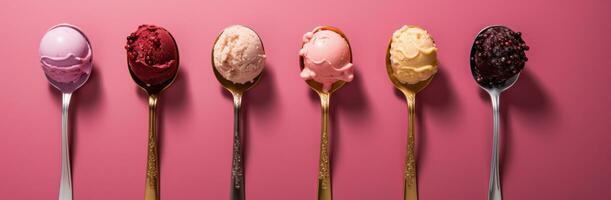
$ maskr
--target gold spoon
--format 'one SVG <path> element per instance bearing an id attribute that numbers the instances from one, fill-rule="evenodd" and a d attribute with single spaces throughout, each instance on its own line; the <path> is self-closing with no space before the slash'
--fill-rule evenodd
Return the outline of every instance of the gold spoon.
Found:
<path id="1" fill-rule="evenodd" d="M 332 194 L 329 152 L 329 136 L 328 132 L 329 110 L 330 95 L 345 84 L 345 81 L 339 80 L 332 84 L 331 89 L 327 92 L 323 91 L 323 85 L 313 80 L 306 80 L 306 82 L 310 87 L 313 90 L 318 94 L 321 100 L 322 112 L 322 128 L 319 165 L 318 186 L 318 200 L 332 200 Z M 352 63 L 352 54 L 350 44 L 347 38 L 343 32 L 337 28 L 329 26 L 323 26 L 318 30 L 329 30 L 338 33 L 341 37 L 345 39 L 350 51 L 350 63 Z M 300 70 L 304 70 L 304 59 L 302 55 L 299 59 Z"/>
<path id="2" fill-rule="evenodd" d="M 156 119 L 156 110 L 158 98 L 162 91 L 169 87 L 175 80 L 178 74 L 174 73 L 172 78 L 162 83 L 154 85 L 149 85 L 138 78 L 131 69 L 131 65 L 128 68 L 132 78 L 137 85 L 146 92 L 148 96 L 149 118 L 148 150 L 147 157 L 147 166 L 145 190 L 145 200 L 160 200 L 159 173 L 158 141 Z M 176 61 L 178 67 L 179 67 L 179 56 L 177 56 Z M 178 53 L 178 47 L 172 35 L 172 37 Z M 178 72 L 178 68 L 177 68 L 176 72 Z"/>
<path id="3" fill-rule="evenodd" d="M 404 200 L 418 200 L 417 187 L 417 179 L 415 153 L 415 138 L 414 134 L 415 118 L 415 100 L 416 94 L 429 85 L 434 76 L 434 74 L 426 80 L 414 84 L 402 83 L 394 76 L 394 72 L 390 60 L 390 53 L 392 38 L 388 45 L 386 55 L 386 67 L 389 78 L 395 87 L 405 95 L 408 105 L 408 131 L 407 154 L 404 179 Z"/>
<path id="4" fill-rule="evenodd" d="M 214 61 L 214 47 L 211 53 L 212 66 L 215 76 L 224 88 L 232 94 L 234 103 L 234 123 L 233 146 L 231 181 L 230 198 L 232 200 L 245 200 L 244 168 L 243 163 L 243 146 L 241 140 L 242 140 L 240 124 L 241 119 L 240 114 L 242 97 L 245 92 L 254 86 L 261 80 L 262 72 L 254 78 L 254 80 L 243 84 L 235 83 L 224 78 L 216 69 Z M 219 38 L 223 33 L 222 31 L 215 40 L 214 44 L 216 44 Z M 264 52 L 263 42 L 261 41 L 262 47 Z M 249 27 L 243 26 L 245 27 L 250 29 Z M 258 37 L 260 41 L 260 37 Z"/>

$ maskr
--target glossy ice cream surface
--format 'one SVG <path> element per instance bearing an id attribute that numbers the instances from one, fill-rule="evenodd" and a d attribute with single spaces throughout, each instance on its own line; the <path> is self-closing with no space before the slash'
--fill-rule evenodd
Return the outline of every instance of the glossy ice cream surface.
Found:
<path id="1" fill-rule="evenodd" d="M 346 39 L 336 32 L 329 30 L 325 30 L 321 27 L 317 27 L 311 32 L 306 33 L 303 37 L 303 46 L 299 53 L 299 55 L 303 57 L 304 67 L 301 72 L 300 75 L 303 79 L 316 81 L 322 84 L 324 92 L 328 92 L 331 88 L 332 84 L 338 81 L 344 81 L 349 82 L 354 78 L 353 65 L 351 62 L 351 52 L 350 47 Z"/>
<path id="2" fill-rule="evenodd" d="M 393 74 L 402 84 L 414 84 L 428 79 L 437 72 L 437 50 L 434 41 L 427 31 L 421 28 L 413 26 L 404 26 L 394 32 L 392 38 L 390 46 L 390 58 Z"/>
<path id="3" fill-rule="evenodd" d="M 41 40 L 39 49 L 41 65 L 47 77 L 54 86 L 58 87 L 58 89 L 71 91 L 79 87 L 87 80 L 92 70 L 92 49 L 86 36 L 75 26 L 68 24 L 59 24 L 50 29 Z"/>
<path id="4" fill-rule="evenodd" d="M 129 66 L 136 77 L 141 81 L 148 85 L 158 85 L 168 81 L 172 81 L 178 69 L 178 49 L 175 41 L 171 34 L 165 29 L 161 27 L 153 25 L 140 25 L 136 32 L 131 33 L 127 38 L 127 44 L 125 48 L 127 51 L 127 55 Z"/>
<path id="5" fill-rule="evenodd" d="M 227 27 L 218 38 L 213 49 L 213 58 L 214 66 L 219 73 L 226 79 L 234 83 L 243 84 L 247 82 L 252 82 L 263 70 L 265 62 L 265 54 L 262 43 L 258 35 L 252 29 L 239 25 Z"/>

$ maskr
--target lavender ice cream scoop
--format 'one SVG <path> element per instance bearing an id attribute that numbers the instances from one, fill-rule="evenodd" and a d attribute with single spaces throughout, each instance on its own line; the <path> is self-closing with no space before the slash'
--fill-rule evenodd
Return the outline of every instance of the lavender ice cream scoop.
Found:
<path id="1" fill-rule="evenodd" d="M 75 90 L 83 84 L 88 78 L 91 73 L 92 67 L 92 50 L 89 42 L 86 36 L 75 26 L 68 24 L 60 24 L 53 27 L 45 34 L 41 40 L 39 51 L 40 55 L 40 61 L 43 69 L 48 79 L 54 86 L 63 91 L 71 91 Z"/>

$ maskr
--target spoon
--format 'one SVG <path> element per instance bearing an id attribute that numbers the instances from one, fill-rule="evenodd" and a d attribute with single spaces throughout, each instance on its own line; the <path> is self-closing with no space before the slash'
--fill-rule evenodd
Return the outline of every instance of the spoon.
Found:
<path id="1" fill-rule="evenodd" d="M 245 92 L 253 87 L 261 80 L 262 72 L 255 77 L 253 81 L 249 81 L 242 84 L 233 82 L 224 78 L 216 69 L 214 61 L 214 47 L 211 53 L 212 67 L 216 78 L 224 88 L 232 94 L 234 103 L 234 125 L 233 140 L 232 163 L 230 198 L 232 200 L 244 200 L 245 198 L 244 168 L 243 157 L 243 148 L 241 128 L 241 113 L 240 115 L 242 98 Z M 223 31 L 216 38 L 214 43 L 216 44 Z M 261 40 L 259 36 L 259 40 Z"/>
<path id="2" fill-rule="evenodd" d="M 418 200 L 417 187 L 416 159 L 415 150 L 415 109 L 415 102 L 416 94 L 429 85 L 434 76 L 434 74 L 427 79 L 413 84 L 407 83 L 403 83 L 397 79 L 397 78 L 394 74 L 394 70 L 391 65 L 390 54 L 392 39 L 391 39 L 388 45 L 386 55 L 386 67 L 388 76 L 395 87 L 403 93 L 406 98 L 408 105 L 408 132 L 407 153 L 404 182 L 404 200 Z"/>
<path id="3" fill-rule="evenodd" d="M 52 85 L 62 93 L 62 130 L 61 139 L 62 143 L 61 150 L 61 172 L 59 198 L 61 200 L 72 200 L 73 193 L 72 188 L 70 154 L 69 146 L 68 123 L 69 106 L 72 94 L 78 89 L 83 86 L 90 76 L 92 65 L 91 61 L 92 57 L 92 49 L 89 40 L 79 28 L 73 25 L 67 24 L 60 24 L 51 28 L 43 38 L 41 42 L 41 62 L 44 66 L 50 64 L 56 67 L 56 69 L 48 69 L 44 67 L 46 77 L 51 85 Z M 82 58 L 76 56 L 78 51 L 87 50 L 88 55 Z M 69 55 L 66 57 L 57 59 L 57 58 L 46 57 L 50 55 L 55 56 L 66 53 Z M 76 32 L 70 32 L 62 28 L 67 28 Z M 73 80 L 67 81 L 62 79 L 69 78 Z M 67 74 L 60 73 L 56 74 L 58 70 Z M 50 33 L 59 29 L 63 30 Z M 69 73 L 62 71 L 67 69 Z"/>
<path id="4" fill-rule="evenodd" d="M 500 181 L 499 174 L 499 161 L 498 156 L 499 148 L 498 143 L 499 137 L 500 121 L 499 106 L 500 94 L 504 91 L 511 87 L 517 80 L 519 76 L 519 73 L 510 78 L 499 84 L 488 86 L 478 83 L 479 86 L 488 93 L 491 98 L 493 111 L 493 141 L 492 154 L 490 176 L 489 183 L 488 200 L 502 200 Z M 474 60 L 470 59 L 470 67 L 473 75 L 475 79 L 477 79 L 475 70 L 476 64 Z M 478 34 L 478 36 L 490 28 L 497 27 L 503 27 L 499 25 L 492 25 L 494 26 L 489 26 L 481 30 Z M 474 56 L 475 54 L 475 41 L 470 52 L 470 58 Z"/>
<path id="5" fill-rule="evenodd" d="M 322 114 L 322 130 L 320 148 L 319 173 L 318 178 L 318 200 L 332 200 L 332 189 L 331 174 L 329 152 L 330 154 L 329 143 L 329 135 L 328 131 L 330 98 L 332 93 L 336 91 L 343 86 L 347 82 L 340 80 L 336 81 L 326 93 L 323 89 L 323 84 L 311 79 L 306 81 L 310 88 L 318 94 L 321 100 Z M 352 63 L 352 54 L 350 44 L 347 38 L 343 32 L 337 28 L 329 26 L 321 26 L 319 30 L 327 30 L 335 32 L 345 39 L 350 51 L 350 63 Z M 304 70 L 304 56 L 299 57 L 300 70 Z"/>
<path id="6" fill-rule="evenodd" d="M 175 80 L 178 74 L 173 72 L 172 77 L 158 84 L 149 84 L 137 77 L 135 73 L 132 71 L 132 67 L 129 61 L 128 62 L 130 75 L 136 84 L 147 93 L 148 97 L 149 117 L 149 123 L 147 161 L 147 167 L 145 189 L 145 200 L 156 200 L 160 199 L 159 184 L 159 165 L 158 146 L 157 123 L 156 111 L 158 98 L 162 91 L 169 87 Z M 176 63 L 179 69 L 179 55 L 177 52 Z M 172 38 L 177 51 L 178 51 L 178 47 L 172 35 Z"/>

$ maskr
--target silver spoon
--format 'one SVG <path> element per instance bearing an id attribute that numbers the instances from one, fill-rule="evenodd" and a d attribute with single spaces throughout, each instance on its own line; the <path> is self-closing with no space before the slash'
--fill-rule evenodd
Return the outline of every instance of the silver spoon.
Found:
<path id="1" fill-rule="evenodd" d="M 50 84 L 60 91 L 62 94 L 62 127 L 61 140 L 62 144 L 61 149 L 61 172 L 59 196 L 59 200 L 72 200 L 73 196 L 71 172 L 71 168 L 69 144 L 69 129 L 68 121 L 69 107 L 72 94 L 86 83 L 90 76 L 91 72 L 89 67 L 89 72 L 81 75 L 76 81 L 67 83 L 56 81 L 47 74 L 45 74 Z M 89 49 L 90 57 L 92 54 L 92 50 L 89 39 L 86 36 L 78 27 L 70 24 L 59 24 L 48 30 L 50 31 L 57 28 L 64 27 L 70 28 L 80 33 L 87 42 L 87 45 Z M 59 38 L 55 38 L 56 43 L 53 45 L 65 46 L 72 41 L 66 41 L 70 39 L 63 36 L 56 36 Z"/>
<path id="2" fill-rule="evenodd" d="M 490 95 L 492 103 L 493 113 L 493 141 L 490 176 L 489 183 L 488 200 L 502 200 L 500 181 L 499 174 L 499 161 L 498 156 L 499 150 L 498 139 L 499 141 L 500 117 L 499 106 L 500 94 L 504 91 L 508 89 L 515 84 L 519 76 L 519 72 L 517 74 L 510 78 L 499 84 L 494 85 L 490 86 L 486 86 L 478 82 L 478 85 Z M 476 64 L 474 59 L 470 59 L 470 66 L 473 75 L 475 79 L 477 79 L 475 70 Z M 497 27 L 504 27 L 499 25 L 494 25 L 483 28 L 475 38 L 490 28 Z M 475 41 L 471 48 L 470 58 L 472 58 L 475 54 Z"/>

